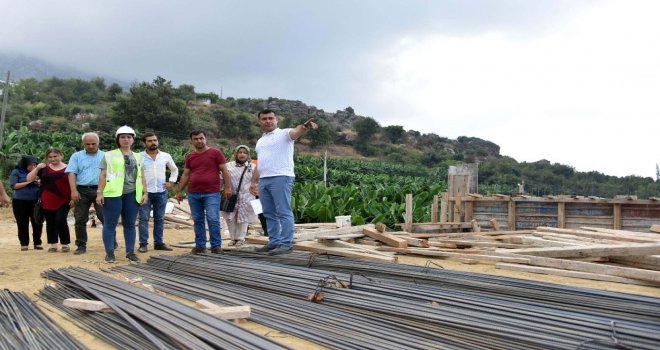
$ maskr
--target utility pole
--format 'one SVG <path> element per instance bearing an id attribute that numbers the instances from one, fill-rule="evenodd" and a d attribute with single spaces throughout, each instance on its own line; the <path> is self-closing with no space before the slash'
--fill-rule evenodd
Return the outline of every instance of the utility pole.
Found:
<path id="1" fill-rule="evenodd" d="M 0 147 L 2 147 L 4 143 L 4 135 L 5 117 L 7 105 L 9 89 L 10 73 L 8 70 L 7 75 L 7 76 L 3 90 L 3 99 L 2 110 L 0 116 Z"/>

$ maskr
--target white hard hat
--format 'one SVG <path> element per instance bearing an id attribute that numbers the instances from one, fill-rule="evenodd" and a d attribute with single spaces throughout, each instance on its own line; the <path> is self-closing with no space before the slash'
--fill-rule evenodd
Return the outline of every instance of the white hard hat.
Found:
<path id="1" fill-rule="evenodd" d="M 134 129 L 128 126 L 124 125 L 117 129 L 115 136 L 119 136 L 121 134 L 131 134 L 134 138 L 136 135 Z"/>

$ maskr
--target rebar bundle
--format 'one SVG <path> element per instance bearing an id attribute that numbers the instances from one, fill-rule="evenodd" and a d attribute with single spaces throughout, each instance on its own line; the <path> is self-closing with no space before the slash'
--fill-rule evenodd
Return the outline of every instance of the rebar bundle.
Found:
<path id="1" fill-rule="evenodd" d="M 116 270 L 142 276 L 158 289 L 192 300 L 205 299 L 221 304 L 232 305 L 251 304 L 253 311 L 251 320 L 279 330 L 335 349 L 660 349 L 660 299 L 654 298 L 491 276 L 341 258 L 327 260 L 317 259 L 310 264 L 310 256 L 305 254 L 271 257 L 247 253 L 237 253 L 232 255 L 212 256 L 153 257 L 145 264 L 117 267 Z"/>
<path id="2" fill-rule="evenodd" d="M 0 349 L 52 350 L 88 349 L 78 342 L 68 333 L 58 326 L 49 318 L 22 292 L 13 292 L 6 289 L 0 292 Z"/>
<path id="3" fill-rule="evenodd" d="M 290 349 L 232 323 L 212 316 L 192 307 L 101 274 L 80 268 L 67 268 L 43 272 L 45 277 L 57 282 L 57 287 L 48 286 L 39 292 L 40 296 L 49 303 L 70 315 L 73 321 L 85 329 L 118 348 L 153 349 Z M 67 298 L 77 298 L 99 300 L 108 305 L 114 312 L 110 313 L 80 311 L 62 306 L 62 301 Z"/>

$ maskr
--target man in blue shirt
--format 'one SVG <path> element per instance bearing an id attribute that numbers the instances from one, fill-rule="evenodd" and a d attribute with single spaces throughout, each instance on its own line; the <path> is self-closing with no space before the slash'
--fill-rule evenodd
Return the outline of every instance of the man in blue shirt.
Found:
<path id="1" fill-rule="evenodd" d="M 99 149 L 99 138 L 98 134 L 91 132 L 83 134 L 82 139 L 84 150 L 74 153 L 69 160 L 66 171 L 69 175 L 69 181 L 71 189 L 71 198 L 75 206 L 74 214 L 75 218 L 75 230 L 76 238 L 75 243 L 78 247 L 73 253 L 77 255 L 86 253 L 86 247 L 88 238 L 86 227 L 89 217 L 89 208 L 93 204 L 96 211 L 96 215 L 102 223 L 104 222 L 103 207 L 96 203 L 96 199 L 98 187 L 98 182 L 100 174 L 100 163 L 104 156 L 104 152 Z"/>
<path id="2" fill-rule="evenodd" d="M 148 228 L 150 213 L 153 207 L 153 215 L 154 225 L 153 229 L 154 249 L 170 251 L 172 250 L 163 240 L 164 222 L 164 218 L 166 206 L 168 199 L 168 190 L 172 189 L 177 181 L 178 169 L 170 154 L 159 150 L 159 143 L 156 134 L 152 132 L 146 132 L 143 137 L 143 141 L 145 145 L 145 151 L 141 152 L 144 162 L 142 170 L 147 185 L 145 189 L 148 193 L 148 201 L 139 208 L 139 238 L 140 246 L 138 251 L 143 253 L 148 251 L 148 239 L 149 237 Z M 170 170 L 169 182 L 166 177 L 166 167 Z"/>

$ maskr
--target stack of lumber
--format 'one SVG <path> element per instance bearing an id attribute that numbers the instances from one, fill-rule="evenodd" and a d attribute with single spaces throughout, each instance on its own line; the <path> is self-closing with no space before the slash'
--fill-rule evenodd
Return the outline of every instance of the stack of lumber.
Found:
<path id="1" fill-rule="evenodd" d="M 191 215 L 190 208 L 187 200 L 184 200 L 179 203 L 176 199 L 172 198 L 168 201 L 174 204 L 174 210 L 170 213 L 166 213 L 164 219 L 166 223 L 173 224 L 175 228 L 191 228 L 193 225 L 193 221 Z"/>

